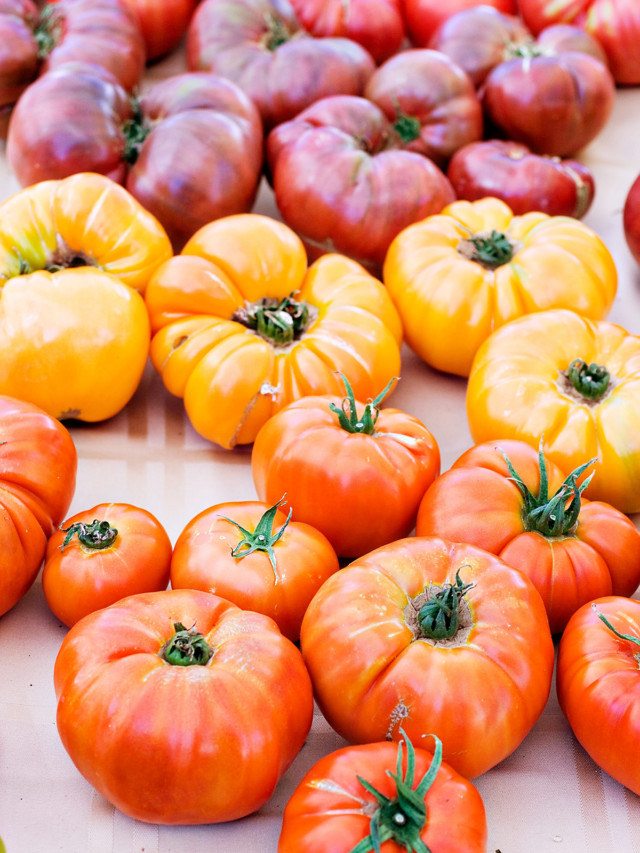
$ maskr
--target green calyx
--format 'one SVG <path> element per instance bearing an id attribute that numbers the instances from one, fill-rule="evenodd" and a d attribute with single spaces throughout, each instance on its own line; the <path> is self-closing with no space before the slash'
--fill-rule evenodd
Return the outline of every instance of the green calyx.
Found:
<path id="1" fill-rule="evenodd" d="M 232 524 L 242 533 L 243 537 L 233 549 L 230 554 L 237 559 L 241 559 L 251 553 L 258 551 L 267 552 L 274 574 L 276 584 L 279 579 L 276 563 L 276 559 L 273 547 L 282 536 L 291 518 L 292 512 L 291 507 L 283 526 L 273 533 L 273 524 L 275 516 L 285 497 L 284 495 L 280 500 L 265 512 L 260 519 L 253 532 L 246 529 L 232 519 L 225 516 L 220 516 Z"/>
<path id="2" fill-rule="evenodd" d="M 33 33 L 37 46 L 37 55 L 39 60 L 45 60 L 59 42 L 62 33 L 63 15 L 58 5 L 54 3 L 44 4 L 41 10 L 37 23 L 34 28 Z"/>
<path id="3" fill-rule="evenodd" d="M 440 590 L 433 595 L 423 604 L 418 613 L 418 620 L 423 636 L 431 640 L 443 640 L 453 638 L 459 630 L 460 624 L 460 606 L 465 594 L 473 587 L 472 583 L 464 584 L 460 578 L 460 569 L 457 569 L 455 583 L 444 584 Z"/>
<path id="4" fill-rule="evenodd" d="M 637 663 L 640 665 L 640 639 L 636 636 L 619 632 L 603 614 L 599 610 L 595 602 L 592 602 L 591 607 L 598 617 L 617 638 L 633 643 L 638 649 L 633 656 Z"/>
<path id="5" fill-rule="evenodd" d="M 599 400 L 605 395 L 610 383 L 610 374 L 606 367 L 595 363 L 589 363 L 578 357 L 570 363 L 566 373 L 567 378 L 572 387 L 582 396 L 589 400 Z"/>
<path id="6" fill-rule="evenodd" d="M 172 636 L 160 649 L 159 656 L 169 664 L 179 666 L 206 665 L 213 655 L 213 651 L 202 634 L 196 632 L 195 627 L 188 629 L 180 622 L 176 622 L 173 627 L 175 632 Z"/>
<path id="7" fill-rule="evenodd" d="M 391 379 L 385 388 L 374 399 L 370 399 L 366 402 L 362 415 L 358 416 L 354 394 L 351 385 L 345 376 L 341 373 L 341 378 L 345 386 L 347 396 L 343 398 L 341 408 L 331 402 L 328 407 L 337 415 L 341 428 L 350 433 L 373 435 L 379 414 L 379 405 L 388 394 L 394 382 L 398 381 L 398 376 Z"/>
<path id="8" fill-rule="evenodd" d="M 76 522 L 65 528 L 60 528 L 60 531 L 67 534 L 60 548 L 61 552 L 68 545 L 75 535 L 84 548 L 91 550 L 103 550 L 112 546 L 117 538 L 118 530 L 110 525 L 109 521 L 103 520 L 95 519 L 90 523 L 80 522 Z"/>
<path id="9" fill-rule="evenodd" d="M 151 131 L 151 125 L 146 120 L 142 111 L 138 97 L 131 96 L 130 101 L 132 108 L 132 116 L 123 123 L 122 131 L 125 142 L 125 146 L 122 158 L 128 165 L 133 165 L 138 159 L 142 145 Z"/>
<path id="10" fill-rule="evenodd" d="M 471 247 L 469 258 L 487 268 L 494 269 L 507 263 L 512 259 L 514 252 L 514 246 L 505 234 L 494 229 L 488 235 L 476 234 L 465 239 L 464 243 Z"/>
<path id="11" fill-rule="evenodd" d="M 280 18 L 273 14 L 267 13 L 265 16 L 266 32 L 262 40 L 265 47 L 270 51 L 275 51 L 277 48 L 291 39 L 292 35 L 285 22 Z"/>
<path id="12" fill-rule="evenodd" d="M 427 817 L 425 797 L 439 770 L 442 762 L 442 744 L 439 738 L 434 735 L 435 747 L 431 765 L 419 784 L 414 789 L 415 761 L 415 749 L 402 728 L 400 731 L 407 749 L 407 765 L 404 777 L 402 775 L 403 751 L 403 742 L 399 741 L 395 775 L 387 769 L 387 773 L 396 785 L 396 796 L 392 798 L 387 797 L 381 793 L 372 785 L 361 777 L 357 777 L 362 786 L 374 797 L 378 807 L 371 818 L 369 835 L 363 838 L 349 853 L 380 853 L 381 847 L 387 840 L 392 840 L 409 853 L 432 853 L 419 836 L 426 823 Z"/>
<path id="13" fill-rule="evenodd" d="M 595 459 L 590 460 L 571 472 L 555 494 L 549 498 L 548 477 L 541 441 L 538 455 L 540 474 L 540 486 L 537 497 L 533 495 L 513 466 L 506 454 L 502 453 L 513 481 L 520 491 L 523 501 L 522 513 L 525 530 L 529 532 L 536 532 L 548 538 L 568 536 L 574 533 L 577 525 L 581 507 L 581 495 L 592 479 L 593 472 L 578 486 L 577 480 L 589 465 L 593 464 Z"/>
<path id="14" fill-rule="evenodd" d="M 419 138 L 421 130 L 421 122 L 415 117 L 404 113 L 398 108 L 396 113 L 396 117 L 392 127 L 400 138 L 403 144 L 407 144 Z"/>
<path id="15" fill-rule="evenodd" d="M 299 338 L 306 328 L 310 318 L 309 309 L 306 303 L 299 302 L 290 295 L 281 300 L 265 298 L 256 303 L 249 304 L 235 313 L 233 319 L 258 333 L 263 338 L 276 345 L 285 345 Z"/>

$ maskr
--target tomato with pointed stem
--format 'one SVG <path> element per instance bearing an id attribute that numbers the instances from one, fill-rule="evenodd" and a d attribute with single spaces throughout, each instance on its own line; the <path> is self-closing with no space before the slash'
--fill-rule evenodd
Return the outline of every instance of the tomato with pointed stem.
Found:
<path id="1" fill-rule="evenodd" d="M 176 540 L 172 557 L 170 575 L 172 588 L 201 589 L 221 596 L 243 608 L 260 612 L 272 617 L 284 635 L 294 641 L 298 640 L 301 621 L 309 602 L 322 583 L 339 568 L 338 558 L 328 539 L 311 525 L 291 520 L 293 507 L 285 515 L 283 497 L 272 506 L 255 500 L 217 504 L 203 511 L 189 521 Z"/>

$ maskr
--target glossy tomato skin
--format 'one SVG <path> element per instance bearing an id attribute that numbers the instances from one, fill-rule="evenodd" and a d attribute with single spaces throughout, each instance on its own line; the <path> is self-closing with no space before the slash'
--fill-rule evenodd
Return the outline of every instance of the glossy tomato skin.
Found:
<path id="1" fill-rule="evenodd" d="M 609 66 L 617 83 L 634 85 L 640 83 L 640 56 L 637 49 L 638 40 L 640 36 L 640 8 L 634 0 L 587 0 L 577 3 L 573 0 L 518 0 L 519 11 L 529 29 L 536 33 L 553 24 L 564 23 L 581 27 L 601 44 L 607 56 Z"/>
<path id="2" fill-rule="evenodd" d="M 493 331 L 523 315 L 552 308 L 570 308 L 586 316 L 600 320 L 608 314 L 617 290 L 617 271 L 611 253 L 595 232 L 574 218 L 548 215 L 538 211 L 515 217 L 507 204 L 497 198 L 486 197 L 473 202 L 459 200 L 443 209 L 440 213 L 407 227 L 393 241 L 387 253 L 383 269 L 383 280 L 403 320 L 405 340 L 427 363 L 440 370 L 464 376 L 469 375 L 477 349 Z M 504 237 L 509 251 L 490 263 L 482 253 L 483 242 L 494 233 L 500 241 Z"/>
<path id="3" fill-rule="evenodd" d="M 249 548 L 239 547 L 244 537 L 237 525 L 254 534 L 263 515 L 270 509 L 269 504 L 258 501 L 243 501 L 217 504 L 203 511 L 188 522 L 176 541 L 171 564 L 171 588 L 200 589 L 220 596 L 245 609 L 257 611 L 271 617 L 286 637 L 295 642 L 299 639 L 300 624 L 308 603 L 322 583 L 339 568 L 338 558 L 327 538 L 312 526 L 301 522 L 287 521 L 288 511 L 286 505 L 274 513 L 272 529 L 275 535 L 285 525 L 284 533 L 272 546 L 273 565 L 267 550 L 259 549 L 249 553 Z"/>
<path id="4" fill-rule="evenodd" d="M 627 514 L 640 511 L 640 443 L 634 425 L 640 415 L 640 339 L 617 324 L 586 319 L 567 309 L 554 309 L 526 315 L 493 332 L 477 352 L 469 377 L 466 400 L 467 418 L 474 443 L 504 439 L 522 439 L 537 449 L 542 439 L 545 456 L 565 471 L 572 471 L 586 460 L 595 459 L 593 479 L 584 493 L 587 498 L 606 502 Z M 611 379 L 601 399 L 587 401 L 581 393 L 576 394 L 568 380 L 568 367 L 576 359 L 584 359 L 588 365 L 604 367 Z"/>
<path id="5" fill-rule="evenodd" d="M 605 503 L 582 499 L 576 525 L 569 530 L 547 535 L 527 522 L 523 496 L 512 477 L 503 454 L 507 457 L 529 491 L 537 497 L 540 491 L 540 465 L 537 451 L 526 442 L 505 440 L 480 443 L 468 450 L 429 487 L 420 504 L 416 524 L 416 535 L 436 535 L 455 541 L 464 541 L 489 551 L 529 576 L 544 600 L 552 634 L 561 632 L 574 612 L 586 602 L 603 595 L 632 595 L 640 582 L 640 532 L 626 515 Z M 548 483 L 548 497 L 553 498 L 569 474 L 545 460 Z"/>
<path id="6" fill-rule="evenodd" d="M 437 212 L 456 198 L 453 189 L 442 171 L 423 153 L 408 150 L 393 128 L 393 124 L 380 107 L 365 98 L 350 96 L 335 96 L 317 101 L 289 122 L 282 123 L 268 134 L 266 152 L 276 203 L 283 220 L 300 235 L 310 258 L 337 251 L 354 259 L 378 276 L 386 252 L 394 236 L 409 224 Z"/>
<path id="7" fill-rule="evenodd" d="M 449 0 L 446 4 L 437 0 L 403 0 L 405 19 L 409 38 L 413 44 L 419 47 L 426 47 L 437 28 L 450 17 L 465 10 L 481 6 L 489 6 L 497 9 L 503 13 L 514 15 L 518 12 L 516 0 Z"/>
<path id="8" fill-rule="evenodd" d="M 542 712 L 549 694 L 554 660 L 554 648 L 542 599 L 528 578 L 493 555 L 475 547 L 427 536 L 396 540 L 357 559 L 327 581 L 313 599 L 301 625 L 301 649 L 313 683 L 317 704 L 332 727 L 353 744 L 400 738 L 401 727 L 413 743 L 423 743 L 429 734 L 436 734 L 443 743 L 443 760 L 470 780 L 499 763 L 518 746 Z M 426 639 L 413 620 L 425 597 L 425 590 L 455 583 L 458 571 L 463 584 L 473 584 L 466 595 L 458 632 L 447 642 Z"/>
<path id="9" fill-rule="evenodd" d="M 640 603 L 636 600 L 621 596 L 607 596 L 585 605 L 576 612 L 565 629 L 559 645 L 556 680 L 558 700 L 576 738 L 597 765 L 617 781 L 635 793 L 640 794 L 638 715 L 640 696 L 637 659 L 638 645 L 631 641 L 619 638 L 603 623 L 598 614 L 602 614 L 618 632 L 640 639 Z"/>
<path id="10" fill-rule="evenodd" d="M 286 492 L 295 519 L 311 524 L 325 534 L 341 558 L 353 558 L 409 533 L 413 527 L 419 501 L 440 470 L 440 454 L 437 442 L 426 426 L 413 416 L 394 408 L 380 408 L 374 434 L 350 433 L 341 427 L 337 415 L 329 406 L 343 407 L 341 398 L 328 395 L 304 397 L 286 406 L 267 421 L 257 434 L 252 450 L 251 463 L 254 483 L 260 499 L 270 504 Z M 357 403 L 357 411 L 362 413 L 363 403 Z"/>
<path id="11" fill-rule="evenodd" d="M 124 0 L 134 14 L 139 24 L 145 44 L 146 59 L 148 63 L 159 59 L 172 52 L 179 44 L 185 34 L 198 0 L 164 0 L 160 3 L 155 0 Z"/>
<path id="12" fill-rule="evenodd" d="M 9 118 L 13 106 L 27 86 L 36 78 L 39 67 L 38 51 L 32 23 L 38 16 L 37 6 L 29 0 L 15 0 L 15 2 L 5 2 L 0 5 L 0 136 L 5 136 Z"/>
<path id="13" fill-rule="evenodd" d="M 630 187 L 625 200 L 623 211 L 623 228 L 626 241 L 630 251 L 637 264 L 640 265 L 640 176 L 639 174 Z"/>
<path id="14" fill-rule="evenodd" d="M 379 804 L 359 781 L 358 777 L 367 781 L 389 799 L 397 798 L 396 787 L 389 775 L 396 772 L 398 744 L 380 742 L 342 748 L 325 756 L 315 763 L 299 783 L 285 807 L 282 828 L 278 844 L 278 853 L 331 853 L 351 850 L 370 833 L 371 811 Z M 486 853 L 487 829 L 484 805 L 476 787 L 443 762 L 424 798 L 427 811 L 427 821 L 419 836 L 429 850 L 439 853 Z M 415 786 L 429 770 L 432 757 L 426 748 L 416 748 L 415 753 Z M 340 847 L 336 846 L 336 838 L 340 838 Z M 403 774 L 406 770 L 406 759 L 403 764 Z M 396 849 L 402 849 L 390 841 Z"/>
<path id="15" fill-rule="evenodd" d="M 304 29 L 318 37 L 347 37 L 364 46 L 377 63 L 381 63 L 400 50 L 405 37 L 405 28 L 401 0 L 352 0 L 348 3 L 338 0 L 292 0 L 292 5 Z"/>
<path id="16" fill-rule="evenodd" d="M 43 591 L 48 605 L 53 613 L 69 628 L 86 615 L 132 594 L 166 589 L 168 583 L 172 550 L 171 542 L 165 529 L 155 516 L 143 508 L 123 503 L 105 503 L 77 513 L 64 521 L 48 541 L 42 576 Z M 110 528 L 107 533 L 102 532 L 102 541 L 109 541 L 108 547 L 95 547 L 81 539 L 83 534 L 79 525 L 91 525 L 96 521 Z"/>
<path id="17" fill-rule="evenodd" d="M 327 255 L 308 266 L 303 244 L 293 231 L 277 219 L 257 214 L 241 214 L 220 219 L 204 227 L 189 240 L 182 253 L 161 266 L 153 277 L 145 296 L 153 331 L 151 359 L 169 392 L 184 399 L 186 411 L 197 432 L 226 449 L 252 443 L 264 422 L 286 404 L 307 394 L 338 393 L 343 388 L 339 373 L 349 376 L 355 392 L 365 398 L 374 395 L 399 373 L 402 330 L 399 317 L 384 286 L 358 264 L 338 254 Z M 247 311 L 262 307 L 264 298 L 273 305 L 293 295 L 302 313 L 307 310 L 307 320 L 290 342 L 281 342 L 250 327 Z"/>
<path id="18" fill-rule="evenodd" d="M 375 68 L 375 62 L 366 49 L 351 39 L 332 37 L 316 38 L 305 32 L 288 0 L 203 0 L 196 9 L 187 32 L 187 65 L 190 70 L 209 71 L 231 79 L 241 87 L 257 105 L 266 130 L 293 117 L 316 100 L 334 94 L 360 95 L 368 78 Z"/>
<path id="19" fill-rule="evenodd" d="M 312 722 L 313 702 L 309 677 L 297 648 L 281 634 L 274 622 L 261 614 L 244 611 L 218 596 L 195 590 L 167 590 L 131 596 L 83 618 L 66 634 L 54 665 L 54 684 L 58 703 L 57 724 L 62 743 L 81 774 L 111 803 L 131 818 L 156 824 L 205 824 L 237 819 L 255 811 L 271 796 L 278 781 L 302 747 Z M 175 632 L 175 622 L 201 633 L 212 655 L 204 665 L 172 665 L 159 654 Z"/>
<path id="20" fill-rule="evenodd" d="M 492 196 L 503 200 L 517 216 L 537 210 L 551 216 L 572 216 L 580 220 L 590 208 L 595 192 L 594 178 L 589 168 L 579 161 L 534 154 L 526 145 L 510 140 L 495 139 L 471 143 L 458 150 L 453 156 L 447 168 L 447 175 L 458 198 L 473 201 Z"/>
<path id="21" fill-rule="evenodd" d="M 47 541 L 66 514 L 74 494 L 76 482 L 77 455 L 74 443 L 68 431 L 61 423 L 39 408 L 20 399 L 2 395 L 0 399 L 0 506 L 2 510 L 0 528 L 0 616 L 11 609 L 30 588 L 38 573 L 44 556 Z"/>
<path id="22" fill-rule="evenodd" d="M 202 226 L 219 217 L 251 210 L 262 174 L 263 152 L 263 131 L 257 108 L 235 83 L 204 72 L 172 75 L 148 88 L 135 103 L 109 73 L 93 66 L 70 63 L 43 76 L 25 92 L 13 112 L 7 138 L 7 158 L 22 186 L 46 179 L 59 179 L 83 170 L 101 173 L 124 185 L 139 202 L 162 223 L 176 251 Z"/>

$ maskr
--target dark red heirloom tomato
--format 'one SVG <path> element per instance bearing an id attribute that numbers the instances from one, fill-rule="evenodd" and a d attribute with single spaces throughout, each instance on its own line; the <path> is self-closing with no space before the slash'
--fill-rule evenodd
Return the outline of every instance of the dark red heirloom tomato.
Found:
<path id="1" fill-rule="evenodd" d="M 514 214 L 521 215 L 533 211 L 540 211 L 552 216 L 566 215 L 581 218 L 587 211 L 592 203 L 595 191 L 595 182 L 590 170 L 579 161 L 535 154 L 524 144 L 508 140 L 488 140 L 471 143 L 456 152 L 449 163 L 447 175 L 458 198 L 473 201 L 489 196 L 497 197 L 509 205 Z"/>
<path id="2" fill-rule="evenodd" d="M 202 0 L 194 13 L 187 32 L 187 65 L 192 70 L 209 71 L 234 80 L 257 104 L 266 129 L 292 118 L 303 109 L 323 97 L 338 94 L 360 95 L 368 78 L 376 67 L 372 56 L 358 43 L 350 39 L 334 37 L 315 38 L 304 30 L 288 0 Z"/>
<path id="3" fill-rule="evenodd" d="M 28 88 L 15 107 L 9 126 L 6 151 L 9 164 L 23 187 L 48 179 L 60 179 L 78 172 L 99 172 L 124 185 L 130 193 L 163 224 L 176 251 L 202 226 L 215 219 L 252 209 L 262 172 L 263 154 L 263 131 L 257 108 L 234 82 L 204 72 L 177 74 L 156 83 L 138 99 L 130 96 L 107 71 L 88 65 L 71 63 L 47 73 Z"/>
<path id="4" fill-rule="evenodd" d="M 479 6 L 490 6 L 508 14 L 517 14 L 517 0 L 402 0 L 405 17 L 409 38 L 414 45 L 421 47 L 427 46 L 431 37 L 439 25 L 456 13 Z"/>
<path id="5" fill-rule="evenodd" d="M 639 174 L 630 188 L 626 197 L 623 212 L 623 225 L 626 242 L 636 262 L 640 265 L 640 175 Z"/>
<path id="6" fill-rule="evenodd" d="M 146 47 L 147 62 L 155 60 L 169 53 L 177 47 L 185 33 L 198 0 L 124 0 L 135 15 L 138 21 Z"/>

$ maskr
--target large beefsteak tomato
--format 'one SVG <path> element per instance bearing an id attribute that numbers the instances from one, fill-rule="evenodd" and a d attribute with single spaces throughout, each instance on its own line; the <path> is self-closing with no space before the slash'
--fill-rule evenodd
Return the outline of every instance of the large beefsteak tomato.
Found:
<path id="1" fill-rule="evenodd" d="M 168 590 L 134 595 L 84 617 L 65 636 L 54 666 L 58 730 L 63 744 L 81 774 L 111 803 L 134 819 L 161 824 L 202 824 L 233 820 L 254 812 L 271 796 L 278 781 L 298 753 L 310 729 L 313 713 L 312 687 L 299 651 L 278 629 L 273 620 L 261 614 L 243 610 L 216 595 L 195 590 Z"/>

